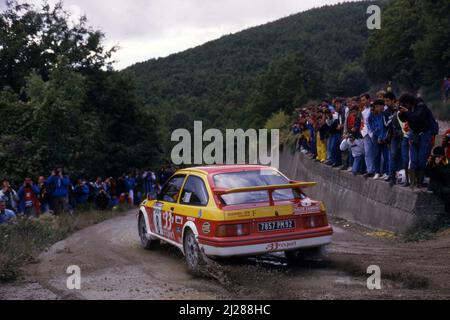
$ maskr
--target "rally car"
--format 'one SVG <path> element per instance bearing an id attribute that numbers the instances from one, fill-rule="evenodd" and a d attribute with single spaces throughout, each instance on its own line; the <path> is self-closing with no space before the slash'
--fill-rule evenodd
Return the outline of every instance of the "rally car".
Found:
<path id="1" fill-rule="evenodd" d="M 315 186 L 315 182 L 300 182 L 290 180 L 277 170 L 269 167 L 252 165 L 233 165 L 190 168 L 177 171 L 163 187 L 156 197 L 149 196 L 142 204 L 138 213 L 138 226 L 141 243 L 145 249 L 151 249 L 163 241 L 177 247 L 184 253 L 189 270 L 194 273 L 199 273 L 206 256 L 211 258 L 241 256 L 251 256 L 284 251 L 287 257 L 293 259 L 304 251 L 313 248 L 319 248 L 330 243 L 332 239 L 333 230 L 328 221 L 325 208 L 322 202 L 312 200 L 303 192 L 304 188 Z"/>

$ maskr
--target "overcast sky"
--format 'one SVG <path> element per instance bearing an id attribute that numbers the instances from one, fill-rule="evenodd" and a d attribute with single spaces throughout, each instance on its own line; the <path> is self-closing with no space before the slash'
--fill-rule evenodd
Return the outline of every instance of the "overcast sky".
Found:
<path id="1" fill-rule="evenodd" d="M 335 4 L 343 0 L 64 0 L 65 7 L 75 15 L 85 14 L 88 18 L 90 25 L 106 33 L 106 42 L 107 46 L 119 45 L 121 49 L 115 54 L 116 68 L 121 69 L 134 63 L 147 60 L 153 58 L 162 57 L 191 48 L 222 36 L 284 17 L 302 11 L 327 4 Z M 42 0 L 29 0 L 30 3 L 40 4 Z M 0 0 L 0 5 L 4 7 L 5 0 Z M 57 1 L 49 0 L 49 4 Z"/>

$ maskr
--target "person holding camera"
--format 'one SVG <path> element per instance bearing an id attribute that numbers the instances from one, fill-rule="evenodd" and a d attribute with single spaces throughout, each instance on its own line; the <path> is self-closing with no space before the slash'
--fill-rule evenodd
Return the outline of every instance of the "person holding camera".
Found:
<path id="1" fill-rule="evenodd" d="M 445 204 L 445 209 L 447 213 L 450 213 L 450 172 L 449 159 L 446 157 L 444 147 L 437 147 L 433 150 L 433 154 L 428 160 L 426 171 L 426 176 L 430 177 L 430 182 L 429 189 L 443 200 Z"/>
<path id="2" fill-rule="evenodd" d="M 70 184 L 70 180 L 68 176 L 64 175 L 63 168 L 60 167 L 52 171 L 51 176 L 47 180 L 47 185 L 51 191 L 52 201 L 52 208 L 55 214 L 59 215 L 63 212 L 68 212 L 68 188 Z"/>
<path id="3" fill-rule="evenodd" d="M 423 183 L 424 173 L 432 148 L 432 137 L 436 132 L 436 124 L 432 112 L 423 101 L 410 94 L 405 94 L 400 97 L 399 118 L 402 122 L 408 122 L 410 130 L 409 140 L 410 148 L 410 156 L 409 175 L 412 188 L 421 188 Z"/>
<path id="4" fill-rule="evenodd" d="M 354 176 L 355 176 L 362 172 L 363 168 L 364 156 L 364 141 L 360 138 L 358 138 L 358 135 L 353 133 L 349 133 L 345 135 L 344 134 L 344 138 L 340 146 L 340 151 L 347 151 L 351 152 L 353 160 L 352 167 L 352 172 Z"/>
<path id="5" fill-rule="evenodd" d="M 0 191 L 0 198 L 4 200 L 6 208 L 6 209 L 11 210 L 17 213 L 18 209 L 18 204 L 19 198 L 17 192 L 12 188 L 8 179 L 4 179 L 2 182 L 2 188 Z"/>
<path id="6" fill-rule="evenodd" d="M 0 199 L 0 225 L 8 223 L 10 223 L 16 219 L 16 215 L 15 215 L 14 211 L 11 210 L 6 208 L 6 203 L 5 199 L 1 198 Z"/>
<path id="7" fill-rule="evenodd" d="M 40 203 L 38 198 L 39 196 L 39 189 L 33 182 L 31 178 L 26 178 L 22 187 L 18 190 L 19 202 L 19 213 L 24 215 L 30 217 L 38 218 L 40 214 Z"/>

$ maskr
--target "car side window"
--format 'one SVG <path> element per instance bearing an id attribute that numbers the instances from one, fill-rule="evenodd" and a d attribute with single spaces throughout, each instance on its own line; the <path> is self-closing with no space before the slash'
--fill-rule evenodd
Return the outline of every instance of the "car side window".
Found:
<path id="1" fill-rule="evenodd" d="M 183 183 L 186 177 L 185 175 L 177 175 L 179 176 L 175 176 L 166 184 L 161 192 L 158 197 L 158 200 L 166 202 L 175 203 L 177 203 Z"/>
<path id="2" fill-rule="evenodd" d="M 189 176 L 183 190 L 181 197 L 181 203 L 186 205 L 197 206 L 206 206 L 208 202 L 208 195 L 206 187 L 204 182 L 201 178 L 194 176 Z"/>

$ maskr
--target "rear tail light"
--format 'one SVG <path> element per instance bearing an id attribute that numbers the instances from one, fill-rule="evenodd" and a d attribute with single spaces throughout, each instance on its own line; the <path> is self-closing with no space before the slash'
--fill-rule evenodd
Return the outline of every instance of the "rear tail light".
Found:
<path id="1" fill-rule="evenodd" d="M 216 236 L 219 237 L 228 237 L 245 236 L 250 234 L 250 224 L 236 224 L 232 225 L 221 225 L 217 227 L 216 232 Z"/>
<path id="2" fill-rule="evenodd" d="M 327 220 L 326 215 L 322 215 L 318 216 L 311 216 L 306 218 L 305 224 L 306 228 L 310 229 L 322 227 L 329 225 Z"/>

